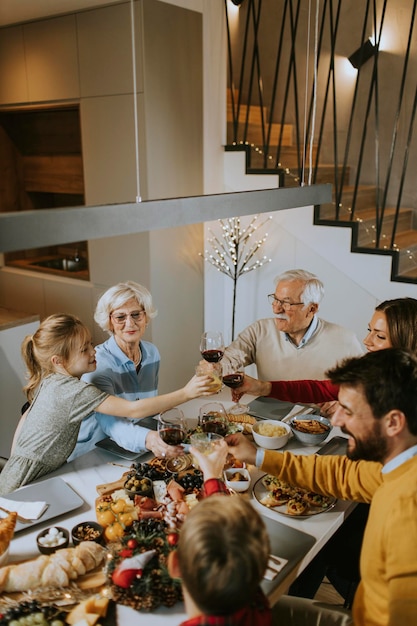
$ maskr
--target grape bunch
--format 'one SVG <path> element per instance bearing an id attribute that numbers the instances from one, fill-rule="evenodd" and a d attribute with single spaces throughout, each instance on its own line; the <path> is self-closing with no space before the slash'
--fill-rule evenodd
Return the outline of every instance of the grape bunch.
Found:
<path id="1" fill-rule="evenodd" d="M 52 606 L 43 606 L 35 600 L 31 600 L 22 602 L 16 606 L 8 608 L 4 613 L 0 614 L 0 626 L 65 626 L 65 620 L 63 612 Z"/>
<path id="2" fill-rule="evenodd" d="M 145 477 L 151 480 L 169 480 L 172 476 L 172 474 L 166 470 L 161 471 L 161 469 L 147 463 L 137 463 L 133 464 L 136 467 L 132 467 L 132 472 L 129 472 L 129 476 L 135 476 L 139 478 L 143 478 Z"/>
<path id="3" fill-rule="evenodd" d="M 147 518 L 149 519 L 138 520 L 133 523 L 133 530 L 135 534 L 144 535 L 146 536 L 154 534 L 160 534 L 164 532 L 166 528 L 166 524 L 163 520 L 154 518 Z"/>
<path id="4" fill-rule="evenodd" d="M 186 472 L 175 480 L 183 487 L 186 493 L 197 493 L 201 490 L 203 483 L 203 476 L 200 470 L 195 470 L 191 472 Z"/>

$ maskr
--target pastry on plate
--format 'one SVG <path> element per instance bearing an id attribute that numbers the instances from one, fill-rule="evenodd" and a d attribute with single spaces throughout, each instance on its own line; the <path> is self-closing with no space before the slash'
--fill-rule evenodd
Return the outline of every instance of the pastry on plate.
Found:
<path id="1" fill-rule="evenodd" d="M 289 494 L 280 489 L 276 489 L 273 491 L 269 491 L 266 496 L 263 497 L 260 501 L 261 504 L 270 508 L 280 506 L 288 502 L 289 498 L 290 498 Z"/>
<path id="2" fill-rule="evenodd" d="M 283 492 L 291 493 L 292 488 L 289 484 L 282 480 L 272 475 L 266 474 L 261 481 L 264 487 L 269 491 L 273 491 L 280 488 Z"/>
<path id="3" fill-rule="evenodd" d="M 287 503 L 287 512 L 289 515 L 298 516 L 306 514 L 309 508 L 309 504 L 300 498 L 296 497 L 297 498 L 291 498 Z"/>
<path id="4" fill-rule="evenodd" d="M 302 499 L 307 502 L 310 506 L 315 507 L 324 508 L 328 506 L 330 502 L 329 497 L 313 492 L 309 491 L 303 494 Z"/>

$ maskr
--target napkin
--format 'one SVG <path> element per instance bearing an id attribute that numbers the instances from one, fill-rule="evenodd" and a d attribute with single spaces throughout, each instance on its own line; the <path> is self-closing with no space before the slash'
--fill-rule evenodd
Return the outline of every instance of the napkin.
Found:
<path id="1" fill-rule="evenodd" d="M 314 407 L 308 407 L 301 405 L 296 404 L 287 415 L 282 418 L 281 417 L 281 421 L 288 423 L 289 422 L 291 418 L 295 417 L 297 415 L 304 414 L 308 414 L 314 412 Z"/>
<path id="2" fill-rule="evenodd" d="M 18 516 L 30 520 L 36 520 L 40 518 L 47 509 L 49 505 L 48 503 L 40 501 L 32 501 L 24 502 L 20 501 L 10 500 L 6 498 L 0 497 L 0 507 L 8 511 L 13 511 L 17 512 Z"/>
<path id="3" fill-rule="evenodd" d="M 278 557 L 274 555 L 270 555 L 269 558 L 264 576 L 265 579 L 272 581 L 277 575 L 285 566 L 288 562 L 288 560 L 281 557 Z"/>

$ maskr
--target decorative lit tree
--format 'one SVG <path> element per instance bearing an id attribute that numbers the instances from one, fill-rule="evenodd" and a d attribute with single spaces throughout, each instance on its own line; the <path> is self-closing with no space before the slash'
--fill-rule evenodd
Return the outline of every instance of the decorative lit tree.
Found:
<path id="1" fill-rule="evenodd" d="M 260 267 L 272 261 L 268 257 L 259 255 L 260 249 L 268 237 L 268 233 L 257 239 L 258 232 L 272 217 L 268 218 L 258 224 L 258 215 L 255 215 L 246 227 L 242 225 L 240 216 L 218 221 L 222 231 L 217 235 L 209 228 L 210 236 L 208 240 L 212 250 L 206 250 L 204 255 L 200 253 L 202 257 L 219 271 L 232 279 L 233 283 L 232 326 L 232 340 L 234 340 L 236 296 L 238 279 L 243 275 Z"/>

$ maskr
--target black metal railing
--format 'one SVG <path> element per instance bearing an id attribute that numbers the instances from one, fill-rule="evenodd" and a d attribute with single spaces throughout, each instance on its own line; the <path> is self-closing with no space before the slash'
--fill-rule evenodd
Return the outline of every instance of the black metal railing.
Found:
<path id="1" fill-rule="evenodd" d="M 243 0 L 237 16 L 225 0 L 229 57 L 228 70 L 229 92 L 228 146 L 245 146 L 249 170 L 278 170 L 284 173 L 281 179 L 287 186 L 331 181 L 334 190 L 333 203 L 316 211 L 316 219 L 321 223 L 339 222 L 356 224 L 354 245 L 361 249 L 390 251 L 394 256 L 404 246 L 407 260 L 396 259 L 396 272 L 407 271 L 417 265 L 417 231 L 415 251 L 405 230 L 412 230 L 416 205 L 414 173 L 417 166 L 417 138 L 414 131 L 417 103 L 417 40 L 415 29 L 417 0 L 402 6 L 401 17 L 396 9 L 396 0 L 359 0 L 347 3 L 342 0 L 307 1 L 297 0 Z M 357 66 L 348 73 L 349 57 Z"/>

